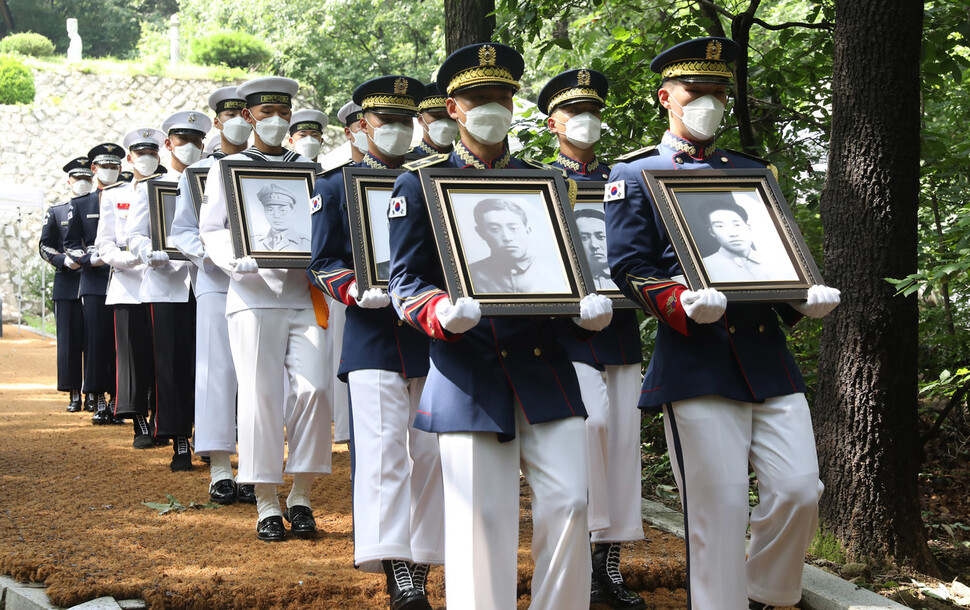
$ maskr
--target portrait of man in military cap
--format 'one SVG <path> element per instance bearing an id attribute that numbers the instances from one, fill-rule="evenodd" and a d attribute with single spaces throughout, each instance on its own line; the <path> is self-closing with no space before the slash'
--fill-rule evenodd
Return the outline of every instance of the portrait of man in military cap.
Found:
<path id="1" fill-rule="evenodd" d="M 310 215 L 309 198 L 303 181 L 279 179 L 244 179 L 242 180 L 243 202 L 246 212 L 253 251 L 284 252 L 310 252 L 310 240 L 308 232 L 310 225 Z"/>

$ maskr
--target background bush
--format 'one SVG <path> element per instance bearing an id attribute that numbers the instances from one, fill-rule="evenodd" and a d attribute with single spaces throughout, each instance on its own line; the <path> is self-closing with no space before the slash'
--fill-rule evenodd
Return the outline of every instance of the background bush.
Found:
<path id="1" fill-rule="evenodd" d="M 204 65 L 224 65 L 237 68 L 253 68 L 267 63 L 272 57 L 272 52 L 266 43 L 255 37 L 244 32 L 220 32 L 206 37 L 195 39 L 191 47 L 193 60 Z"/>
<path id="2" fill-rule="evenodd" d="M 0 52 L 10 53 L 15 52 L 23 55 L 35 57 L 47 57 L 53 55 L 55 50 L 53 42 L 43 35 L 31 32 L 24 32 L 10 35 L 0 40 Z"/>
<path id="3" fill-rule="evenodd" d="M 31 104 L 35 94 L 34 80 L 32 71 L 18 59 L 10 56 L 0 56 L 0 104 Z"/>

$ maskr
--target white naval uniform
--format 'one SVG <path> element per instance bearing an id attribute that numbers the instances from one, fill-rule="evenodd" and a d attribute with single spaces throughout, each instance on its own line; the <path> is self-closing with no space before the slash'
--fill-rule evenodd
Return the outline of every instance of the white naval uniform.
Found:
<path id="1" fill-rule="evenodd" d="M 214 264 L 208 256 L 199 237 L 199 222 L 191 196 L 187 173 L 183 173 L 179 178 L 179 187 L 171 233 L 171 241 L 193 264 L 190 275 L 196 300 L 196 353 L 194 450 L 199 455 L 207 455 L 211 452 L 236 453 L 236 396 L 237 382 L 230 349 L 228 323 L 226 319 L 226 297 L 229 285 L 229 275 Z M 210 168 L 216 159 L 210 156 L 192 165 L 191 168 Z"/>
<path id="2" fill-rule="evenodd" d="M 147 303 L 184 303 L 188 301 L 190 288 L 189 277 L 189 265 L 184 261 L 170 261 L 164 265 L 146 268 L 139 291 L 141 301 Z M 130 251 L 141 258 L 153 250 L 152 246 L 147 181 L 140 182 L 135 190 L 135 197 L 128 214 L 125 238 Z M 177 181 L 182 174 L 171 170 L 165 177 L 165 182 Z"/>
<path id="3" fill-rule="evenodd" d="M 239 464 L 237 482 L 241 484 L 281 484 L 283 480 L 284 424 L 288 443 L 286 474 L 322 474 L 331 472 L 331 437 L 329 430 L 332 414 L 329 401 L 332 379 L 324 332 L 316 323 L 307 276 L 303 269 L 260 269 L 254 274 L 232 274 L 233 253 L 229 229 L 225 190 L 221 172 L 221 162 L 225 160 L 252 160 L 248 156 L 236 153 L 214 163 L 207 176 L 204 202 L 200 211 L 200 237 L 212 261 L 231 276 L 226 307 L 230 343 L 238 385 L 238 426 Z M 285 368 L 291 398 L 284 400 L 284 377 L 279 372 Z M 267 160 L 281 162 L 282 156 L 266 155 Z M 308 162 L 301 155 L 295 161 Z M 290 402 L 291 408 L 284 408 L 284 402 Z"/>
<path id="4" fill-rule="evenodd" d="M 127 223 L 131 205 L 134 201 L 136 188 L 147 189 L 146 184 L 132 182 L 102 190 L 100 202 L 100 216 L 95 246 L 101 259 L 111 266 L 112 270 L 106 294 L 106 305 L 127 304 L 138 304 L 142 302 L 139 293 L 146 267 L 140 260 L 129 264 L 126 241 Z"/>
<path id="5" fill-rule="evenodd" d="M 349 390 L 346 383 L 337 378 L 336 372 L 340 361 L 346 317 L 346 305 L 332 298 L 324 293 L 329 309 L 329 313 L 327 333 L 330 337 L 331 347 L 331 359 L 333 374 L 331 398 L 331 402 L 333 409 L 333 420 L 334 426 L 333 439 L 334 443 L 347 443 L 350 439 Z"/>

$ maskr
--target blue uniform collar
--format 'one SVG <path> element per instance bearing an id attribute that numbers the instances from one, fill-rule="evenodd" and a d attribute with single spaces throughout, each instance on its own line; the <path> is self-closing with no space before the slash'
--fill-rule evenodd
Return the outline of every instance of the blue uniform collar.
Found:
<path id="1" fill-rule="evenodd" d="M 560 151 L 559 151 L 556 159 L 553 164 L 580 174 L 587 175 L 593 172 L 599 167 L 600 163 L 598 159 L 594 156 L 592 160 L 586 163 L 580 161 L 572 158 Z"/>
<path id="2" fill-rule="evenodd" d="M 662 139 L 661 144 L 674 150 L 686 153 L 695 159 L 706 159 L 714 155 L 716 151 L 716 142 L 714 141 L 703 147 L 693 142 L 679 137 L 667 130 Z"/>
<path id="3" fill-rule="evenodd" d="M 451 151 L 449 150 L 439 149 L 424 140 L 422 140 L 415 149 L 417 152 L 421 152 L 429 155 L 433 155 L 447 153 Z"/>
<path id="4" fill-rule="evenodd" d="M 507 146 L 503 147 L 503 152 L 497 157 L 488 162 L 481 160 L 464 145 L 460 140 L 456 145 L 452 154 L 456 159 L 455 161 L 458 167 L 473 167 L 479 169 L 502 169 L 508 166 L 512 159 Z"/>
<path id="5" fill-rule="evenodd" d="M 368 152 L 364 156 L 361 162 L 361 167 L 368 167 L 374 169 L 397 169 L 398 166 L 392 166 L 379 159 Z"/>

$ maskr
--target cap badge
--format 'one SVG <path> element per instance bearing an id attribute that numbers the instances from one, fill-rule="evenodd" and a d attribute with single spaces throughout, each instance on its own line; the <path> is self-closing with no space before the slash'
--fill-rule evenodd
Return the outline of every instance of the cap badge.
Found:
<path id="1" fill-rule="evenodd" d="M 591 76 L 588 70 L 583 69 L 578 72 L 577 76 L 577 86 L 590 86 L 591 80 Z"/>
<path id="2" fill-rule="evenodd" d="M 149 129 L 144 129 L 141 134 L 143 138 L 148 138 L 152 136 L 152 131 Z"/>
<path id="3" fill-rule="evenodd" d="M 479 58 L 480 66 L 494 66 L 496 63 L 497 54 L 495 48 L 490 45 L 485 45 L 479 49 Z"/>
<path id="4" fill-rule="evenodd" d="M 112 152 L 116 147 L 115 145 L 111 144 L 107 144 L 103 147 L 109 152 Z"/>
<path id="5" fill-rule="evenodd" d="M 188 115 L 187 120 L 190 124 L 194 124 L 197 120 L 197 115 L 194 113 L 192 113 Z"/>
<path id="6" fill-rule="evenodd" d="M 394 81 L 394 95 L 406 95 L 408 86 L 408 80 L 402 77 L 398 78 Z"/>
<path id="7" fill-rule="evenodd" d="M 706 59 L 711 60 L 720 60 L 721 53 L 722 49 L 722 44 L 717 41 L 710 41 L 707 46 L 706 51 Z"/>

